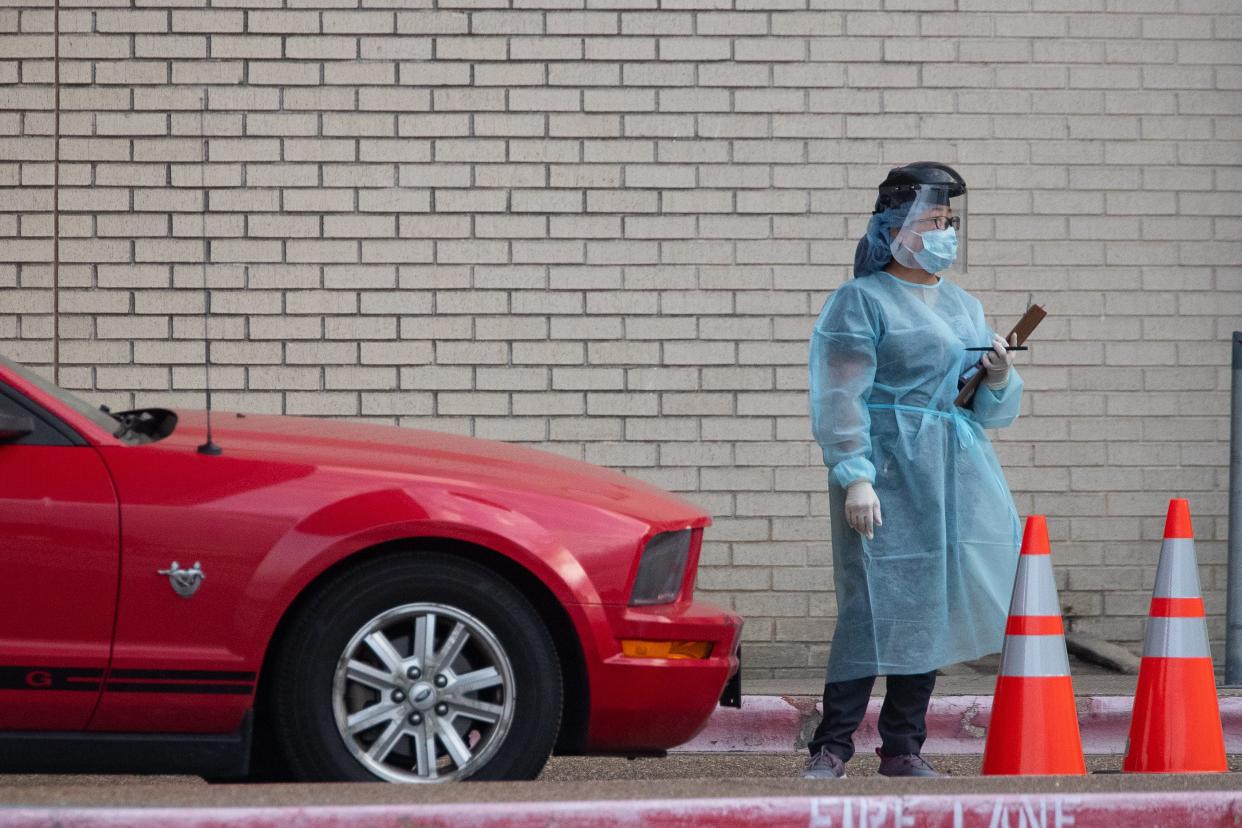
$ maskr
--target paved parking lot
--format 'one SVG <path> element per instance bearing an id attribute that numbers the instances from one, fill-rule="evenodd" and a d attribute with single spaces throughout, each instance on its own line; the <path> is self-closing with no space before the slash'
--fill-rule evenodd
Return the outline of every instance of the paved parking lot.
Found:
<path id="1" fill-rule="evenodd" d="M 662 759 L 584 758 L 555 757 L 544 770 L 541 782 L 640 779 L 661 780 L 684 779 L 768 779 L 797 778 L 801 774 L 804 754 L 760 754 L 759 755 L 718 754 L 674 754 Z M 982 757 L 978 755 L 927 757 L 935 768 L 943 774 L 953 777 L 979 777 Z M 869 756 L 857 754 L 847 766 L 848 777 L 877 777 L 878 759 L 874 754 Z M 1122 760 L 1121 756 L 1088 756 L 1086 760 L 1089 771 L 1098 776 L 1120 773 Z M 1242 771 L 1242 756 L 1232 756 L 1229 764 L 1234 771 Z M 1238 777 L 1237 784 L 1242 787 L 1242 777 Z"/>
<path id="2" fill-rule="evenodd" d="M 551 760 L 539 780 L 533 782 L 472 784 L 443 786 L 345 785 L 210 785 L 195 776 L 0 776 L 0 805 L 244 805 L 415 802 L 443 802 L 756 796 L 769 795 L 957 793 L 1207 790 L 1242 790 L 1242 756 L 1230 756 L 1231 773 L 1206 775 L 1121 775 L 1121 756 L 1087 757 L 1088 777 L 979 777 L 980 756 L 928 757 L 947 778 L 926 780 L 896 780 L 876 776 L 877 758 L 857 755 L 847 767 L 850 778 L 840 782 L 800 780 L 802 754 L 683 754 L 647 759 L 558 757 Z"/>

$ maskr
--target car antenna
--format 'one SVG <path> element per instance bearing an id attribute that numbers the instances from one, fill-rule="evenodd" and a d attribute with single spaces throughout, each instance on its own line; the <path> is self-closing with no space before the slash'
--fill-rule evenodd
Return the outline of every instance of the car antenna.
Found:
<path id="1" fill-rule="evenodd" d="M 207 276 L 208 243 L 206 233 L 207 192 L 205 186 L 205 166 L 207 158 L 207 145 L 204 126 L 206 107 L 206 92 L 205 87 L 200 96 L 200 142 L 201 146 L 200 165 L 200 195 L 201 201 L 200 220 L 200 232 L 202 243 L 201 266 L 204 301 L 203 322 L 203 336 L 205 357 L 206 415 L 206 442 L 198 446 L 197 453 L 206 455 L 215 456 L 222 454 L 222 449 L 213 442 L 211 421 L 212 397 L 210 378 L 210 343 L 208 326 L 210 298 Z"/>

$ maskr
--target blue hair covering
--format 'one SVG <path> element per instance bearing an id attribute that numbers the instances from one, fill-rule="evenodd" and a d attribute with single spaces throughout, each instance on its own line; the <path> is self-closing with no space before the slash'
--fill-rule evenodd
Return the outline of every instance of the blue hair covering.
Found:
<path id="1" fill-rule="evenodd" d="M 889 230 L 901 228 L 910 210 L 910 202 L 872 214 L 865 234 L 859 241 L 856 249 L 854 263 L 854 277 L 865 275 L 881 269 L 892 260 Z"/>

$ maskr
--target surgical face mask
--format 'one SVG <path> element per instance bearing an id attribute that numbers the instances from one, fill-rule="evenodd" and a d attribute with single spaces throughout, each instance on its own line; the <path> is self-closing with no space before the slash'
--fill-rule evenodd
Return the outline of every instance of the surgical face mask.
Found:
<path id="1" fill-rule="evenodd" d="M 948 269 L 955 262 L 957 250 L 957 242 L 956 231 L 951 226 L 945 229 L 928 231 L 921 234 L 923 250 L 913 252 L 914 258 L 923 269 L 931 273 L 936 273 Z"/>

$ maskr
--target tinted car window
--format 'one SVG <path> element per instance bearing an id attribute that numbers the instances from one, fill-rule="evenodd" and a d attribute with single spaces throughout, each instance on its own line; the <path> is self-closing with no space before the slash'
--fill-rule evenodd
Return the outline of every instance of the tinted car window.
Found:
<path id="1" fill-rule="evenodd" d="M 9 417 L 27 416 L 28 412 L 24 409 L 18 406 L 13 400 L 8 397 L 7 394 L 0 394 L 0 416 Z"/>
<path id="2" fill-rule="evenodd" d="M 7 445 L 71 446 L 75 443 L 38 415 L 32 404 L 28 408 L 23 397 L 3 383 L 0 383 L 0 416 L 7 417 L 30 418 L 34 427 L 32 432 L 22 437 L 0 443 L 0 452 Z"/>

